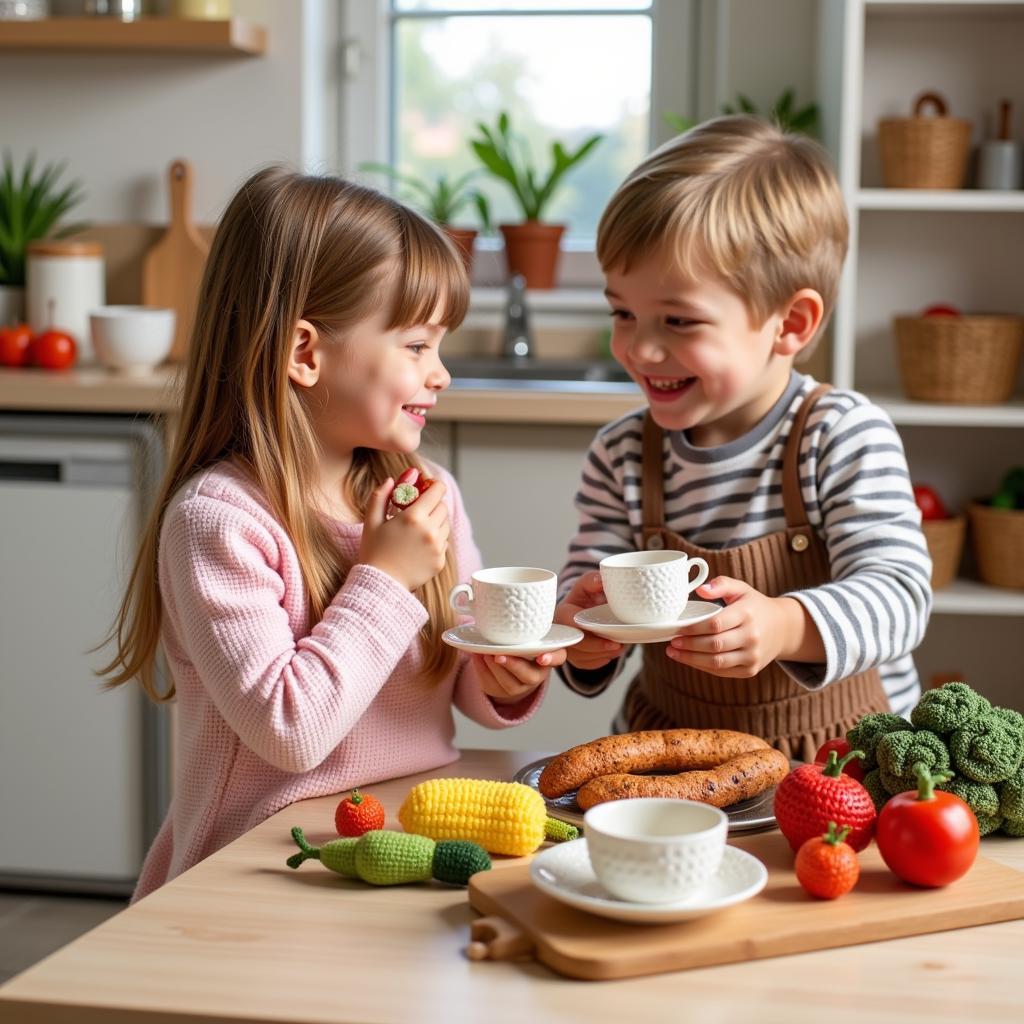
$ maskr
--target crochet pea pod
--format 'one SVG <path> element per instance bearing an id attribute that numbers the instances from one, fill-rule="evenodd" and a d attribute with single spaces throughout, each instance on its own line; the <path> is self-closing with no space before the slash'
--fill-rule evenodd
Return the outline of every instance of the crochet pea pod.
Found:
<path id="1" fill-rule="evenodd" d="M 398 813 L 399 820 L 406 831 L 439 840 L 457 837 L 466 838 L 478 843 L 491 853 L 520 856 L 534 852 L 544 840 L 562 841 L 576 839 L 579 833 L 575 827 L 548 817 L 544 800 L 538 792 L 520 783 L 458 778 L 437 778 L 419 783 L 410 790 Z"/>
<path id="2" fill-rule="evenodd" d="M 982 783 L 997 783 L 1009 779 L 1016 771 L 1024 760 L 1024 733 L 1008 722 L 1006 717 L 992 713 L 986 713 L 969 722 L 951 734 L 949 744 L 954 770 L 974 781 Z"/>
<path id="3" fill-rule="evenodd" d="M 294 827 L 290 833 L 301 851 L 288 858 L 287 865 L 296 870 L 306 859 L 317 859 L 327 868 L 346 877 L 357 878 L 375 885 L 393 885 L 435 879 L 455 885 L 466 885 L 473 874 L 491 868 L 491 861 L 486 851 L 475 843 L 458 840 L 437 842 L 422 836 L 383 830 L 370 831 L 357 838 L 336 839 L 316 848 L 306 841 L 302 828 Z"/>

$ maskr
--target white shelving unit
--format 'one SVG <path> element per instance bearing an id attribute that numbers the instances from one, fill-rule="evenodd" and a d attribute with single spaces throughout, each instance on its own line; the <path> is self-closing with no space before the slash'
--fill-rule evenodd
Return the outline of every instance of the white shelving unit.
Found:
<path id="1" fill-rule="evenodd" d="M 951 114 L 973 120 L 973 144 L 989 136 L 1000 99 L 1011 99 L 1016 112 L 1014 137 L 1024 135 L 1024 82 L 1019 55 L 1024 52 L 1024 3 L 1019 0 L 962 3 L 933 0 L 823 0 L 820 64 L 825 142 L 835 158 L 850 217 L 850 248 L 833 323 L 833 380 L 838 386 L 858 389 L 887 410 L 900 430 L 913 479 L 934 486 L 953 509 L 964 509 L 971 499 L 992 491 L 1009 465 L 1024 463 L 1024 373 L 1011 402 L 994 406 L 937 405 L 908 400 L 901 393 L 891 322 L 893 315 L 912 313 L 934 303 L 950 303 L 969 312 L 1024 312 L 1024 191 L 884 189 L 877 150 L 877 121 L 884 116 L 907 116 L 917 94 L 937 90 L 948 99 Z M 915 656 L 925 686 L 932 674 L 957 672 L 994 697 L 1021 707 L 1018 666 L 1024 654 L 1024 592 L 992 587 L 975 580 L 969 551 L 961 578 L 937 594 L 929 635 Z"/>

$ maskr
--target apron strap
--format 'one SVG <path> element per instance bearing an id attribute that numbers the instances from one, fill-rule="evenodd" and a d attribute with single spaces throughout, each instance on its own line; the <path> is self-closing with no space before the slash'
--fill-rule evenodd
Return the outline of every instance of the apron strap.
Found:
<path id="1" fill-rule="evenodd" d="M 827 383 L 818 385 L 804 400 L 797 412 L 786 443 L 784 458 L 782 487 L 785 516 L 788 528 L 801 527 L 808 525 L 808 518 L 802 494 L 799 465 L 800 447 L 807 419 L 817 399 L 830 390 L 833 386 Z"/>
<path id="2" fill-rule="evenodd" d="M 649 411 L 644 416 L 642 448 L 642 519 L 644 530 L 661 529 L 664 525 L 664 475 L 663 430 L 653 419 Z"/>

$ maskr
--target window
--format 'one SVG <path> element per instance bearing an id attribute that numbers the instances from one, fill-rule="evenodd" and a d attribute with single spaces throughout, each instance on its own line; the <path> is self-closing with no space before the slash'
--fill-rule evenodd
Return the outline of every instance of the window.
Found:
<path id="1" fill-rule="evenodd" d="M 501 111 L 509 111 L 514 131 L 528 140 L 533 158 L 543 172 L 550 166 L 550 144 L 557 139 L 572 150 L 593 132 L 605 136 L 597 148 L 566 176 L 544 219 L 569 224 L 563 283 L 597 283 L 592 243 L 600 213 L 617 184 L 653 145 L 672 134 L 664 114 L 695 115 L 700 84 L 696 64 L 700 3 L 681 0 L 348 0 L 344 18 L 346 84 L 342 104 L 342 168 L 350 174 L 365 160 L 383 161 L 431 180 L 440 172 L 455 175 L 479 165 L 469 145 L 479 120 L 492 125 Z M 482 173 L 478 185 L 490 198 L 494 222 L 519 220 L 521 216 L 507 186 Z"/>

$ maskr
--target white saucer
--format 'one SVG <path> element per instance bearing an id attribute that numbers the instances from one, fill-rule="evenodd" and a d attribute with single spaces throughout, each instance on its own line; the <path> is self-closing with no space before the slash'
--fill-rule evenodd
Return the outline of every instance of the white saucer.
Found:
<path id="1" fill-rule="evenodd" d="M 585 637 L 579 629 L 555 623 L 546 634 L 538 640 L 520 644 L 494 644 L 487 641 L 473 624 L 467 624 L 446 630 L 442 635 L 443 642 L 464 652 L 494 655 L 504 654 L 526 658 L 558 650 L 577 644 Z"/>
<path id="2" fill-rule="evenodd" d="M 701 600 L 690 600 L 678 619 L 668 622 L 632 624 L 624 623 L 613 614 L 609 605 L 605 604 L 581 611 L 574 616 L 574 622 L 582 628 L 605 638 L 623 643 L 648 643 L 669 641 L 684 626 L 710 619 L 722 610 L 722 606 L 714 602 Z"/>
<path id="3" fill-rule="evenodd" d="M 585 837 L 544 849 L 531 861 L 530 874 L 532 883 L 554 899 L 579 909 L 601 916 L 631 923 L 673 923 L 703 916 L 751 898 L 764 888 L 769 876 L 765 865 L 753 855 L 732 846 L 726 845 L 719 870 L 709 883 L 684 900 L 667 903 L 648 904 L 622 900 L 608 893 L 597 879 L 590 864 Z"/>

